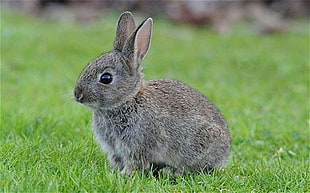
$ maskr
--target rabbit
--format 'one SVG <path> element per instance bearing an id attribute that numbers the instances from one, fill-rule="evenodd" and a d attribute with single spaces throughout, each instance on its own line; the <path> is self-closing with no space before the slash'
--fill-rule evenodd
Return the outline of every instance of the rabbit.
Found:
<path id="1" fill-rule="evenodd" d="M 224 165 L 230 153 L 230 136 L 227 124 L 220 112 L 209 100 L 196 90 L 177 80 L 164 79 L 145 81 L 141 64 L 150 46 L 153 20 L 147 17 L 137 28 L 132 14 L 126 10 L 120 17 L 117 23 L 113 50 L 99 56 L 89 63 L 79 77 L 74 90 L 75 101 L 91 108 L 93 112 L 92 119 L 92 125 L 96 139 L 100 144 L 104 152 L 108 153 L 108 159 L 110 167 L 119 170 L 121 174 L 130 175 L 135 171 L 150 171 L 153 167 L 165 171 L 169 171 L 174 175 L 203 171 L 208 171 Z"/>

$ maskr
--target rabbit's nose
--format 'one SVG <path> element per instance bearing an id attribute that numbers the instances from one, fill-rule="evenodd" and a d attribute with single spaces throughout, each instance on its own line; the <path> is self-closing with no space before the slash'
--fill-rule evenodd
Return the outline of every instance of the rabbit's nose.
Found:
<path id="1" fill-rule="evenodd" d="M 82 103 L 83 103 L 84 99 L 84 94 L 83 96 L 82 89 L 80 87 L 76 87 L 74 91 L 75 99 L 77 102 Z"/>

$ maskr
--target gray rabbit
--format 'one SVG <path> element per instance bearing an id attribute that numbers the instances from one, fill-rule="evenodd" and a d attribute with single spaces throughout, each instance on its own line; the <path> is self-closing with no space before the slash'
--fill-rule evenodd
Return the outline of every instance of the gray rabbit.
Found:
<path id="1" fill-rule="evenodd" d="M 108 156 L 110 166 L 118 168 L 122 174 L 130 175 L 134 170 L 147 170 L 153 167 L 179 174 L 197 171 L 208 171 L 213 168 L 224 164 L 230 152 L 230 138 L 227 125 L 220 112 L 210 101 L 197 91 L 183 83 L 175 80 L 165 79 L 145 81 L 143 76 L 141 63 L 149 48 L 153 23 L 151 18 L 146 19 L 140 26 L 136 27 L 134 19 L 130 12 L 124 12 L 120 17 L 117 24 L 116 35 L 114 42 L 114 50 L 103 54 L 92 61 L 81 74 L 74 91 L 76 101 L 91 108 L 93 112 L 93 127 L 96 138 Z"/>

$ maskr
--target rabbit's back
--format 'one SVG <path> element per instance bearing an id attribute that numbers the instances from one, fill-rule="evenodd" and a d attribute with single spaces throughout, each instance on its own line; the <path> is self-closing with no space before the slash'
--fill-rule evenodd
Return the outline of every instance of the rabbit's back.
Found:
<path id="1" fill-rule="evenodd" d="M 157 80 L 153 80 L 145 82 L 140 92 L 142 92 L 145 98 L 154 101 L 149 101 L 150 105 L 153 104 L 160 108 L 165 113 L 176 116 L 185 116 L 198 115 L 202 116 L 206 115 L 209 119 L 214 118 L 215 119 L 211 121 L 215 121 L 224 126 L 227 126 L 219 110 L 215 106 L 214 104 L 209 101 L 206 97 L 194 89 L 185 84 L 181 82 L 176 80 L 166 79 L 161 79 Z"/>

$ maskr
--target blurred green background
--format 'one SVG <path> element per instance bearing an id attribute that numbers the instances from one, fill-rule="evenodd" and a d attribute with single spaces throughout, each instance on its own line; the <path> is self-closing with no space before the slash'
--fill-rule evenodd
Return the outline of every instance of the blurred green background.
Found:
<path id="1" fill-rule="evenodd" d="M 232 140 L 232 153 L 226 167 L 211 174 L 187 175 L 174 178 L 167 176 L 154 177 L 143 173 L 137 173 L 132 177 L 124 177 L 109 169 L 106 162 L 106 157 L 93 137 L 90 120 L 91 116 L 90 110 L 74 102 L 73 93 L 75 82 L 83 68 L 94 58 L 103 52 L 111 50 L 114 37 L 115 24 L 121 11 L 107 11 L 94 19 L 81 21 L 75 14 L 83 13 L 75 10 L 72 15 L 61 18 L 48 17 L 46 12 L 42 11 L 30 15 L 1 7 L 1 175 L 0 186 L 2 192 L 185 192 L 247 192 L 251 191 L 258 192 L 309 192 L 309 25 L 308 20 L 301 18 L 286 20 L 283 29 L 274 31 L 257 30 L 255 22 L 248 22 L 242 19 L 232 23 L 226 31 L 218 31 L 216 27 L 209 23 L 189 23 L 161 17 L 157 14 L 135 11 L 136 20 L 140 22 L 147 16 L 153 15 L 154 23 L 153 36 L 150 50 L 143 63 L 146 79 L 170 78 L 182 81 L 200 91 L 216 104 L 229 123 Z M 65 9 L 64 13 L 71 13 Z"/>

